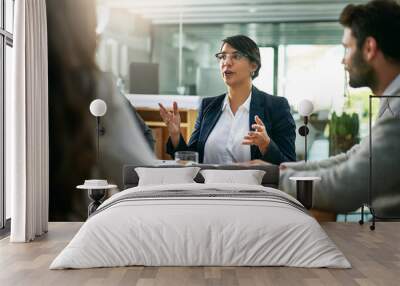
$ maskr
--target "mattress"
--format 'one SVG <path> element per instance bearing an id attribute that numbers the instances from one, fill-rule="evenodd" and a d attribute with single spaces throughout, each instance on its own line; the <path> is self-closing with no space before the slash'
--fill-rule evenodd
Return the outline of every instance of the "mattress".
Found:
<path id="1" fill-rule="evenodd" d="M 140 265 L 149 266 L 276 266 L 350 268 L 350 264 L 343 254 L 330 239 L 318 223 L 297 200 L 279 190 L 261 186 L 233 184 L 200 184 L 195 183 L 136 187 L 122 191 L 105 201 L 98 209 L 82 226 L 75 236 L 50 265 L 50 269 L 109 267 Z"/>

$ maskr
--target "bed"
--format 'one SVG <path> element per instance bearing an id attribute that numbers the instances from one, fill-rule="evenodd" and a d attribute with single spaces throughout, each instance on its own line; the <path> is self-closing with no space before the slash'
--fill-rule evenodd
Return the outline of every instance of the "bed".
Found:
<path id="1" fill-rule="evenodd" d="M 249 169 L 260 169 L 266 172 L 262 179 L 262 185 L 257 185 L 230 183 L 201 183 L 204 179 L 201 174 L 196 175 L 194 183 L 164 184 L 138 186 L 138 175 L 135 170 L 136 166 L 125 166 L 123 179 L 126 189 L 105 201 L 99 208 L 85 223 L 73 239 L 51 264 L 49 269 L 109 267 L 136 265 L 153 266 L 276 266 L 350 268 L 350 264 L 342 253 L 330 239 L 317 222 L 297 200 L 276 189 L 279 173 L 277 166 L 254 166 Z M 202 170 L 211 169 L 242 169 L 237 166 L 201 166 Z"/>

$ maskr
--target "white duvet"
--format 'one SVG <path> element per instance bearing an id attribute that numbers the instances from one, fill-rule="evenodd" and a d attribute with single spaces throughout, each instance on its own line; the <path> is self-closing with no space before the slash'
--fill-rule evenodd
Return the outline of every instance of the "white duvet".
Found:
<path id="1" fill-rule="evenodd" d="M 341 252 L 330 239 L 314 218 L 296 207 L 279 201 L 241 197 L 192 197 L 156 198 L 116 201 L 138 192 L 180 190 L 206 192 L 210 189 L 221 191 L 263 191 L 290 201 L 299 204 L 295 199 L 276 189 L 253 185 L 223 184 L 177 184 L 173 185 L 138 187 L 128 189 L 113 196 L 101 205 L 98 213 L 88 219 L 72 240 L 50 265 L 50 269 L 103 267 L 136 265 L 157 266 L 277 266 L 351 268 L 350 264 Z"/>

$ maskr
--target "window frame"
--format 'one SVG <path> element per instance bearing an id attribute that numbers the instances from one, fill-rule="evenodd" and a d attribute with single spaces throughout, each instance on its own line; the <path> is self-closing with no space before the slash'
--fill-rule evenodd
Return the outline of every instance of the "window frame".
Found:
<path id="1" fill-rule="evenodd" d="M 13 34 L 6 30 L 6 0 L 0 0 L 1 10 L 0 33 L 0 236 L 1 236 L 9 232 L 10 228 L 10 219 L 7 220 L 6 215 L 6 201 L 5 178 L 5 108 L 5 101 L 6 83 L 5 79 L 6 75 L 6 46 L 13 48 Z M 13 14 L 15 9 L 15 0 L 12 0 L 13 10 L 12 8 Z"/>
<path id="2" fill-rule="evenodd" d="M 275 45 L 260 45 L 259 48 L 271 48 L 273 51 L 273 70 L 274 68 L 273 77 L 273 95 L 278 95 L 278 69 L 279 49 L 279 45 L 273 44 Z"/>

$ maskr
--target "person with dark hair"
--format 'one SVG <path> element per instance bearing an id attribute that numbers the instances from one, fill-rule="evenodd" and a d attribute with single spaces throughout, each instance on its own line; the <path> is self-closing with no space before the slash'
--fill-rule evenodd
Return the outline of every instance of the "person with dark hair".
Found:
<path id="1" fill-rule="evenodd" d="M 126 163 L 133 163 L 144 164 L 151 156 L 151 152 L 144 140 L 142 133 L 128 104 L 121 96 L 116 94 L 111 78 L 99 70 L 95 59 L 97 43 L 96 24 L 96 0 L 46 0 L 48 39 L 49 135 L 49 221 L 74 221 L 86 219 L 87 211 L 87 196 L 85 192 L 75 190 L 76 186 L 82 184 L 85 179 L 98 178 L 105 178 L 111 183 L 122 184 L 122 166 Z M 102 119 L 102 124 L 105 128 L 105 133 L 100 140 L 101 149 L 100 156 L 100 162 L 96 162 L 96 146 L 95 142 L 96 130 L 95 119 L 89 111 L 89 104 L 96 98 L 103 99 L 107 105 L 107 113 Z"/>
<path id="2" fill-rule="evenodd" d="M 295 124 L 291 114 L 289 104 L 284 97 L 273 96 L 259 90 L 252 84 L 252 80 L 257 77 L 261 66 L 261 62 L 259 49 L 255 42 L 246 36 L 242 35 L 236 35 L 223 40 L 220 52 L 216 54 L 222 77 L 227 87 L 227 93 L 222 95 L 203 99 L 193 133 L 187 145 L 180 132 L 180 119 L 178 105 L 174 102 L 172 111 L 168 111 L 164 106 L 160 104 L 160 114 L 168 129 L 170 137 L 167 143 L 167 151 L 172 157 L 176 151 L 190 150 L 199 152 L 199 161 L 203 163 L 220 164 L 239 162 L 245 162 L 258 159 L 275 164 L 290 161 L 295 161 Z"/>
<path id="3" fill-rule="evenodd" d="M 363 5 L 351 5 L 346 6 L 340 16 L 340 23 L 344 26 L 343 43 L 345 54 L 342 62 L 349 75 L 349 84 L 353 87 L 370 87 L 376 96 L 400 96 L 400 5 L 394 1 L 386 0 L 376 0 Z M 323 210 L 345 213 L 355 210 L 368 201 L 370 155 L 369 144 L 369 136 L 345 154 L 341 154 L 319 162 L 308 162 L 286 163 L 281 165 L 280 182 L 282 189 L 295 196 L 295 185 L 288 179 L 293 176 L 319 176 L 322 180 L 315 185 L 314 200 L 314 207 Z M 371 133 L 372 138 L 373 172 L 372 182 L 373 198 L 372 204 L 378 216 L 400 216 L 400 177 L 397 172 L 400 168 L 400 98 L 381 98 L 378 116 Z"/>

